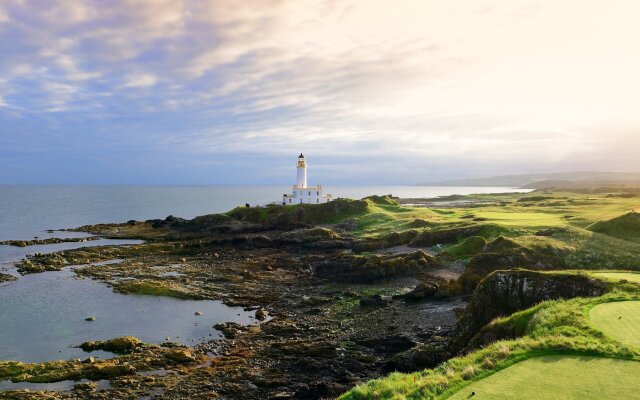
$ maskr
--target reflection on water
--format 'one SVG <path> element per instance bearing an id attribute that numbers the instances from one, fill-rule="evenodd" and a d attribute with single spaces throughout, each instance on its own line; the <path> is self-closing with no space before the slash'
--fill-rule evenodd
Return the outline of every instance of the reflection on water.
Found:
<path id="1" fill-rule="evenodd" d="M 103 283 L 76 277 L 70 267 L 62 271 L 42 273 L 24 276 L 16 281 L 0 284 L 0 360 L 13 360 L 30 362 L 87 357 L 87 353 L 74 347 L 87 340 L 108 339 L 125 335 L 133 335 L 146 342 L 159 343 L 169 337 L 171 341 L 192 345 L 201 340 L 220 337 L 219 333 L 211 327 L 215 324 L 228 321 L 247 323 L 252 321 L 251 315 L 240 308 L 229 307 L 218 301 L 183 300 L 157 296 L 146 296 L 116 293 Z M 92 356 L 109 357 L 111 353 L 93 352 Z M 88 317 L 95 317 L 96 321 L 84 321 Z M 202 312 L 202 316 L 195 316 L 196 311 Z"/>

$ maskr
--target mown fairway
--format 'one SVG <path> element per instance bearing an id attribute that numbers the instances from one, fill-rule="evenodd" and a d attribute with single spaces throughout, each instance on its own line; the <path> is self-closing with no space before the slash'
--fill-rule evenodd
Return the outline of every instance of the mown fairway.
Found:
<path id="1" fill-rule="evenodd" d="M 636 273 L 614 272 L 598 272 L 593 274 L 593 276 L 613 280 L 626 280 L 632 282 L 636 282 L 640 283 L 640 273 Z"/>
<path id="2" fill-rule="evenodd" d="M 543 356 L 523 361 L 464 388 L 448 398 L 454 400 L 468 399 L 481 400 L 513 399 L 560 400 L 623 399 L 640 399 L 640 362 L 604 358 L 572 356 Z"/>
<path id="3" fill-rule="evenodd" d="M 640 301 L 620 301 L 600 304 L 592 308 L 589 313 L 591 321 L 594 326 L 602 331 L 608 336 L 625 344 L 633 346 L 640 347 Z"/>

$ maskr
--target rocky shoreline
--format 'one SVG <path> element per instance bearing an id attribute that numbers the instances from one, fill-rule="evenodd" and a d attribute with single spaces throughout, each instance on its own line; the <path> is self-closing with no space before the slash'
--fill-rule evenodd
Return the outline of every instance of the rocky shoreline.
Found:
<path id="1" fill-rule="evenodd" d="M 145 397 L 155 398 L 310 399 L 334 398 L 357 384 L 396 371 L 410 371 L 434 366 L 455 353 L 451 339 L 458 317 L 466 305 L 464 298 L 448 292 L 449 281 L 428 272 L 447 268 L 440 260 L 422 251 L 408 248 L 408 253 L 353 253 L 354 246 L 384 248 L 403 240 L 390 238 L 385 244 L 358 239 L 349 232 L 349 221 L 320 227 L 304 221 L 253 222 L 250 216 L 236 217 L 212 216 L 206 219 L 186 221 L 171 217 L 163 220 L 83 227 L 79 229 L 106 237 L 144 239 L 148 242 L 139 245 L 83 248 L 29 257 L 17 265 L 21 273 L 36 273 L 82 263 L 90 264 L 74 270 L 77 275 L 106 282 L 118 292 L 169 296 L 181 298 L 222 300 L 225 304 L 256 310 L 256 317 L 267 321 L 247 326 L 231 323 L 215 325 L 226 338 L 202 343 L 186 351 L 194 357 L 178 363 L 167 357 L 157 359 L 160 347 L 152 345 L 137 346 L 128 354 L 115 357 L 112 362 L 128 365 L 99 376 L 85 369 L 70 375 L 58 374 L 58 378 L 110 378 L 111 386 L 105 389 L 83 384 L 68 392 L 2 392 L 1 398 L 122 399 Z M 144 372 L 155 369 L 177 372 L 148 377 Z M 94 263 L 116 258 L 123 259 L 121 263 L 105 265 Z M 133 354 L 142 359 L 149 359 L 150 363 L 127 361 Z M 361 207 L 359 202 L 342 205 L 350 209 Z M 10 377 L 16 381 L 24 380 L 25 374 Z M 52 375 L 43 374 L 40 381 L 51 380 Z M 340 208 L 330 213 L 341 214 Z"/>

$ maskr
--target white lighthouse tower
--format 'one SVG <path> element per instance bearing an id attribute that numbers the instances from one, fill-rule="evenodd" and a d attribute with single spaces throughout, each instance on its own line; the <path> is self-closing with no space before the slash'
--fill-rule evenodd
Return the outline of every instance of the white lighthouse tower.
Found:
<path id="1" fill-rule="evenodd" d="M 302 153 L 298 158 L 297 165 L 297 176 L 296 187 L 303 188 L 307 188 L 307 166 L 306 161 Z"/>
<path id="2" fill-rule="evenodd" d="M 307 184 L 307 165 L 306 160 L 303 154 L 300 154 L 297 160 L 297 177 L 296 184 L 292 186 L 293 191 L 292 194 L 283 194 L 283 205 L 304 203 L 309 204 L 319 204 L 328 202 L 332 200 L 332 195 L 328 194 L 324 196 L 321 184 L 310 188 Z"/>

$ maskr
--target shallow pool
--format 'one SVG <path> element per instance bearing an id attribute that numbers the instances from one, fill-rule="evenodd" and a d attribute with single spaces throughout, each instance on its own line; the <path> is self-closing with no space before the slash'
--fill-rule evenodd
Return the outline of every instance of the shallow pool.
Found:
<path id="1" fill-rule="evenodd" d="M 240 308 L 229 307 L 218 301 L 183 300 L 165 297 L 115 293 L 105 284 L 88 279 L 78 278 L 70 267 L 60 271 L 27 275 L 15 281 L 0 284 L 0 360 L 13 360 L 29 362 L 88 357 L 88 353 L 74 347 L 88 340 L 107 339 L 125 335 L 133 335 L 146 342 L 159 343 L 167 340 L 192 345 L 202 340 L 220 337 L 220 333 L 211 326 L 217 323 L 231 321 L 245 324 L 253 321 L 251 314 Z M 93 356 L 110 357 L 110 353 L 93 352 Z M 89 317 L 95 317 L 95 321 L 84 321 Z M 195 315 L 196 311 L 202 312 L 200 316 Z"/>

